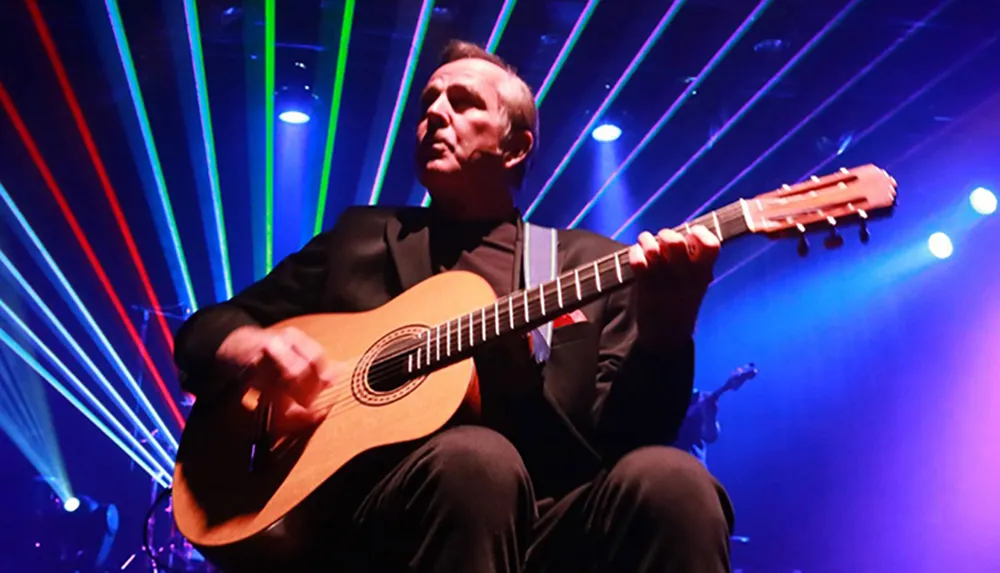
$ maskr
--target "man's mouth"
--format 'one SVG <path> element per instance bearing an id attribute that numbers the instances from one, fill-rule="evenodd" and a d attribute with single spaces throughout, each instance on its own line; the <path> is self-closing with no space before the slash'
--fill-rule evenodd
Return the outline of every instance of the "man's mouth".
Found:
<path id="1" fill-rule="evenodd" d="M 432 141 L 425 143 L 422 147 L 422 155 L 427 159 L 435 159 L 440 157 L 450 150 L 450 146 L 446 142 L 438 140 L 439 141 Z"/>

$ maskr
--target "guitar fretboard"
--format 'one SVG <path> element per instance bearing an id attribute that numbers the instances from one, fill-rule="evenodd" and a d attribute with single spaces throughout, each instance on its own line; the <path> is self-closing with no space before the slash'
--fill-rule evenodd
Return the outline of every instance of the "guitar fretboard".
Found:
<path id="1" fill-rule="evenodd" d="M 630 283 L 634 278 L 629 262 L 629 249 L 625 248 L 561 275 L 554 280 L 500 297 L 492 304 L 440 324 L 430 326 L 418 339 L 382 359 L 375 365 L 384 371 L 390 370 L 400 375 L 412 376 L 436 369 L 469 357 L 476 349 L 507 335 L 524 332 L 542 325 L 583 306 Z M 676 228 L 679 233 L 697 225 L 703 225 L 723 241 L 736 237 L 748 231 L 742 201 L 709 213 Z"/>

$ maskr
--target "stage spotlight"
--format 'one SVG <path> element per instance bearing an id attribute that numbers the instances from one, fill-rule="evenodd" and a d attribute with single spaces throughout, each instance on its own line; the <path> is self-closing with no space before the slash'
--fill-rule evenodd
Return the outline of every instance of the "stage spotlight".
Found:
<path id="1" fill-rule="evenodd" d="M 776 53 L 781 51 L 789 44 L 781 39 L 776 38 L 774 39 L 766 39 L 761 41 L 754 45 L 753 50 L 758 53 Z"/>
<path id="2" fill-rule="evenodd" d="M 995 194 L 989 190 L 983 187 L 979 187 L 972 191 L 970 195 L 970 202 L 975 211 L 982 215 L 988 215 L 994 213 L 997 207 L 997 198 Z"/>
<path id="3" fill-rule="evenodd" d="M 947 259 L 953 252 L 953 245 L 948 235 L 942 232 L 936 232 L 931 235 L 928 240 L 928 247 L 933 256 L 939 259 Z"/>
<path id="4" fill-rule="evenodd" d="M 290 124 L 303 124 L 309 122 L 312 115 L 317 108 L 318 96 L 313 92 L 309 83 L 306 63 L 296 61 L 284 74 L 285 78 L 282 85 L 276 90 L 275 99 L 275 111 L 281 121 Z"/>
<path id="5" fill-rule="evenodd" d="M 117 535 L 119 524 L 119 512 L 113 503 L 102 503 L 82 494 L 62 500 L 52 495 L 40 506 L 32 531 L 36 547 L 46 548 L 41 558 L 44 565 L 40 570 L 51 571 L 103 571 Z"/>
<path id="6" fill-rule="evenodd" d="M 63 509 L 67 512 L 71 513 L 77 510 L 80 506 L 80 500 L 75 497 L 70 497 L 64 501 L 63 505 Z"/>
<path id="7" fill-rule="evenodd" d="M 592 135 L 595 140 L 601 142 L 611 142 L 617 140 L 621 134 L 621 129 L 613 124 L 602 124 L 593 130 Z"/>
<path id="8" fill-rule="evenodd" d="M 296 110 L 288 110 L 279 114 L 279 119 L 285 123 L 294 124 L 301 124 L 306 123 L 310 120 L 310 116 L 303 112 Z"/>

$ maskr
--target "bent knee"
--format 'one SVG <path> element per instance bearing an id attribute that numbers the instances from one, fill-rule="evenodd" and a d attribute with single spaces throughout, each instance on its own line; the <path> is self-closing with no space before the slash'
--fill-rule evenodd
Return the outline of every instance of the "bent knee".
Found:
<path id="1" fill-rule="evenodd" d="M 465 483 L 478 485 L 481 496 L 493 490 L 521 489 L 528 480 L 528 473 L 518 451 L 504 436 L 490 429 L 474 426 L 460 426 L 448 430 L 436 436 L 430 441 L 428 454 L 432 469 L 437 478 L 456 482 L 456 486 Z"/>
<path id="2" fill-rule="evenodd" d="M 704 466 L 694 457 L 677 448 L 662 446 L 650 446 L 637 449 L 623 456 L 615 465 L 611 473 L 618 480 L 639 485 L 668 485 L 672 489 L 702 486 L 714 484 L 714 479 Z"/>
<path id="3" fill-rule="evenodd" d="M 639 510 L 652 514 L 653 518 L 662 518 L 690 520 L 699 517 L 722 521 L 731 529 L 733 522 L 732 509 L 727 495 L 719 483 L 698 460 L 689 454 L 676 448 L 663 446 L 650 446 L 635 450 L 625 455 L 617 462 L 608 475 L 609 484 L 634 502 Z"/>
<path id="4" fill-rule="evenodd" d="M 460 426 L 441 433 L 428 442 L 424 458 L 419 464 L 418 495 L 429 495 L 428 502 L 444 521 L 491 530 L 500 530 L 514 518 L 520 523 L 531 516 L 533 505 L 533 494 L 528 473 L 520 456 L 514 446 L 497 432 L 482 427 Z"/>

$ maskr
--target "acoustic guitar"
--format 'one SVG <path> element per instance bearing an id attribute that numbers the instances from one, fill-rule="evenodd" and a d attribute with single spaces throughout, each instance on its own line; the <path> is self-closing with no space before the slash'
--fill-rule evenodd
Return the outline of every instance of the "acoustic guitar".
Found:
<path id="1" fill-rule="evenodd" d="M 747 381 L 755 378 L 758 373 L 758 370 L 754 363 L 747 363 L 734 371 L 724 384 L 709 394 L 704 401 L 717 402 L 722 395 L 727 392 L 739 390 Z"/>
<path id="2" fill-rule="evenodd" d="M 373 448 L 425 438 L 445 426 L 463 405 L 476 409 L 479 398 L 472 354 L 502 337 L 519 336 L 629 284 L 633 279 L 626 248 L 559 276 L 555 280 L 498 298 L 484 279 L 467 272 L 447 272 L 429 278 L 378 309 L 363 313 L 306 315 L 284 321 L 271 328 L 294 326 L 319 341 L 330 358 L 351 365 L 348 378 L 322 392 L 315 405 L 330 410 L 318 425 L 302 435 L 261 437 L 261 418 L 267 414 L 254 390 L 236 388 L 230 396 L 194 405 L 180 443 L 173 487 L 174 516 L 180 532 L 211 560 L 221 564 L 265 550 L 253 548 L 279 532 L 284 518 L 351 459 Z M 862 241 L 868 242 L 867 222 L 892 213 L 897 184 L 882 168 L 867 165 L 790 185 L 717 209 L 677 228 L 703 225 L 724 242 L 746 234 L 801 238 L 814 230 L 831 234 L 826 246 L 838 246 L 836 229 L 848 224 L 861 224 Z"/>

